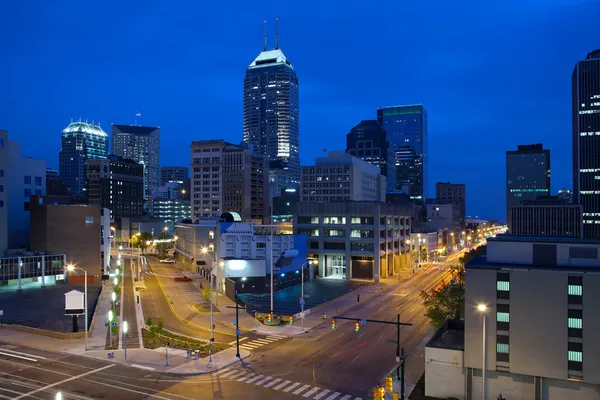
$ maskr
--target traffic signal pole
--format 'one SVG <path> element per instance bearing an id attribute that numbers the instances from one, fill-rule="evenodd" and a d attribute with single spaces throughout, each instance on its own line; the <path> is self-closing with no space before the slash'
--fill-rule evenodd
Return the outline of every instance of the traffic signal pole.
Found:
<path id="1" fill-rule="evenodd" d="M 240 307 L 238 301 L 237 295 L 237 291 L 236 289 L 235 298 L 235 306 L 227 306 L 227 308 L 235 308 L 236 310 L 236 319 L 235 323 L 236 327 L 236 357 L 240 358 L 240 345 L 239 340 L 240 336 L 239 317 L 239 309 L 245 309 L 245 307 Z"/>

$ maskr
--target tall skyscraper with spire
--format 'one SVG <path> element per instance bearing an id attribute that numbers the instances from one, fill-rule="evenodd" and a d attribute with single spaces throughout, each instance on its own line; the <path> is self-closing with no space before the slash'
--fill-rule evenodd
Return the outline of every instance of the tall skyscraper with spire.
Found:
<path id="1" fill-rule="evenodd" d="M 271 196 L 277 196 L 281 193 L 281 189 L 298 188 L 300 178 L 299 141 L 299 90 L 298 79 L 294 67 L 279 48 L 277 31 L 275 49 L 267 50 L 266 21 L 263 50 L 247 68 L 244 83 L 244 142 L 252 144 L 256 152 L 269 158 L 270 173 L 269 177 Z"/>

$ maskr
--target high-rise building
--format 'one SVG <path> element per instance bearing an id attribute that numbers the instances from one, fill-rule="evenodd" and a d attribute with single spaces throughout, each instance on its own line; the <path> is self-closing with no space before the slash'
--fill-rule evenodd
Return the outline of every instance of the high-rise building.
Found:
<path id="1" fill-rule="evenodd" d="M 244 81 L 244 142 L 252 144 L 257 154 L 267 156 L 269 160 L 271 196 L 278 196 L 283 188 L 299 188 L 300 172 L 299 145 L 299 85 L 295 69 L 280 49 L 277 41 L 275 50 L 267 50 L 266 37 L 264 49 L 248 67 Z"/>
<path id="2" fill-rule="evenodd" d="M 381 174 L 387 178 L 386 190 L 391 191 L 395 190 L 396 173 L 394 166 L 394 155 L 393 146 L 385 129 L 375 120 L 363 120 L 359 124 L 352 128 L 346 137 L 346 152 L 380 168 Z"/>
<path id="3" fill-rule="evenodd" d="M 511 234 L 516 235 L 547 236 L 559 236 L 575 238 L 583 238 L 582 215 L 582 207 L 561 199 L 557 196 L 540 196 L 535 200 L 523 201 L 517 205 L 511 205 L 509 208 L 508 228 Z"/>
<path id="4" fill-rule="evenodd" d="M 584 234 L 586 238 L 600 239 L 600 97 L 600 48 L 587 55 L 585 60 L 577 62 L 572 75 L 572 112 L 573 134 L 573 195 L 575 203 L 583 205 L 583 216 Z"/>
<path id="5" fill-rule="evenodd" d="M 463 228 L 466 222 L 466 184 L 455 184 L 448 182 L 436 182 L 436 203 L 441 204 L 454 204 L 458 206 L 460 211 L 460 223 Z"/>
<path id="6" fill-rule="evenodd" d="M 395 154 L 396 176 L 396 190 L 406 190 L 413 200 L 422 200 L 427 198 L 428 170 L 428 118 L 426 109 L 421 105 L 403 105 L 386 107 L 377 110 L 377 121 L 387 130 Z"/>
<path id="7" fill-rule="evenodd" d="M 317 157 L 315 166 L 305 166 L 301 168 L 301 191 L 300 198 L 302 202 L 361 201 L 385 201 L 386 185 L 386 178 L 381 175 L 380 168 L 344 152 L 329 152 L 327 157 Z"/>
<path id="8" fill-rule="evenodd" d="M 45 177 L 46 161 L 21 155 L 21 143 L 14 141 L 8 141 L 8 131 L 0 130 L 0 256 L 8 249 L 19 249 L 28 248 L 30 243 L 29 237 L 30 225 L 30 209 L 31 205 L 30 195 L 43 195 L 46 191 L 46 181 Z"/>
<path id="9" fill-rule="evenodd" d="M 520 204 L 520 201 L 535 200 L 537 196 L 550 196 L 550 150 L 543 148 L 542 144 L 533 144 L 531 145 L 519 145 L 517 150 L 506 152 L 506 201 L 507 213 L 510 206 Z"/>
<path id="10" fill-rule="evenodd" d="M 203 217 L 215 216 L 225 212 L 236 212 L 246 220 L 263 221 L 269 212 L 269 198 L 268 183 L 269 171 L 267 158 L 254 153 L 252 145 L 244 143 L 240 145 L 236 145 L 220 140 L 192 141 L 191 148 L 192 155 L 191 164 L 192 176 L 191 191 L 192 217 L 197 220 Z"/>
<path id="11" fill-rule="evenodd" d="M 138 216 L 144 214 L 144 192 L 143 188 L 144 178 L 144 166 L 132 160 L 113 155 L 109 155 L 106 159 L 87 160 L 88 200 L 89 204 L 109 209 L 111 220 L 115 221 L 125 217 Z"/>
<path id="12" fill-rule="evenodd" d="M 85 164 L 88 159 L 98 159 L 105 158 L 108 154 L 108 135 L 101 129 L 100 125 L 96 125 L 85 122 L 71 122 L 62 132 L 62 137 L 61 150 L 59 154 L 59 172 L 60 180 L 72 194 L 82 194 L 86 189 L 85 176 L 86 178 Z"/>
<path id="13" fill-rule="evenodd" d="M 147 208 L 151 211 L 152 202 L 151 197 L 152 191 L 159 186 L 160 138 L 160 127 L 151 127 L 132 125 L 120 125 L 112 124 L 112 153 L 125 159 L 130 159 L 143 165 L 144 169 L 144 189 Z"/>

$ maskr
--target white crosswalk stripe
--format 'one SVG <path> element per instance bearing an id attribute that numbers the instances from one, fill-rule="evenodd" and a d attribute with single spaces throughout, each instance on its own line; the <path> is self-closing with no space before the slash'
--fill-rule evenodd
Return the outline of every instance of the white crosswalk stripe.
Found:
<path id="1" fill-rule="evenodd" d="M 268 388 L 281 381 L 283 379 L 279 378 L 277 378 L 273 380 L 265 385 L 263 386 L 266 388 Z"/>
<path id="2" fill-rule="evenodd" d="M 246 383 L 251 383 L 260 379 L 264 377 L 263 375 L 258 375 L 246 381 Z"/>
<path id="3" fill-rule="evenodd" d="M 341 395 L 341 393 L 339 392 L 335 392 L 326 399 L 324 400 L 333 400 L 337 398 L 337 397 Z"/>
<path id="4" fill-rule="evenodd" d="M 259 386 L 263 384 L 272 379 L 272 377 L 267 377 L 265 378 L 255 384 L 258 386 Z"/>
<path id="5" fill-rule="evenodd" d="M 226 372 L 231 372 L 232 370 L 228 368 L 224 368 L 224 369 L 217 371 L 214 375 L 218 376 L 224 374 Z"/>
<path id="6" fill-rule="evenodd" d="M 300 383 L 296 382 L 294 383 L 282 391 L 287 392 L 288 392 L 295 388 L 296 387 L 300 385 Z"/>
<path id="7" fill-rule="evenodd" d="M 353 396 L 349 395 L 347 395 L 343 396 L 340 400 L 347 400 L 351 398 Z"/>
<path id="8" fill-rule="evenodd" d="M 234 370 L 230 370 L 225 373 L 217 375 L 221 378 L 227 377 L 231 375 L 235 375 L 238 371 Z"/>
<path id="9" fill-rule="evenodd" d="M 277 390 L 278 390 L 287 385 L 292 381 L 287 380 L 277 386 L 272 389 Z"/>
<path id="10" fill-rule="evenodd" d="M 237 381 L 241 382 L 250 378 L 255 375 L 257 374 L 251 373 L 246 375 L 245 375 L 238 379 Z"/>
<path id="11" fill-rule="evenodd" d="M 325 396 L 326 394 L 330 393 L 330 390 L 324 389 L 318 393 L 313 399 L 316 400 L 318 400 Z"/>
<path id="12" fill-rule="evenodd" d="M 241 349 L 248 350 L 252 350 L 257 349 L 261 347 L 278 341 L 286 338 L 285 336 L 275 335 L 271 335 L 264 338 L 259 338 L 247 341 L 239 345 Z M 248 339 L 246 336 L 242 339 Z M 235 344 L 235 341 L 229 344 Z"/>
<path id="13" fill-rule="evenodd" d="M 306 384 L 308 385 L 305 385 L 293 392 L 293 394 L 297 395 L 298 394 L 302 392 L 311 386 L 311 385 Z"/>
<path id="14" fill-rule="evenodd" d="M 303 393 L 303 397 L 307 397 L 312 396 L 312 395 L 317 393 L 319 389 L 320 388 L 315 387 L 313 388 L 304 394 Z"/>
<path id="15" fill-rule="evenodd" d="M 237 371 L 233 374 L 228 376 L 227 379 L 232 379 L 232 380 L 240 377 L 247 373 L 244 371 Z"/>

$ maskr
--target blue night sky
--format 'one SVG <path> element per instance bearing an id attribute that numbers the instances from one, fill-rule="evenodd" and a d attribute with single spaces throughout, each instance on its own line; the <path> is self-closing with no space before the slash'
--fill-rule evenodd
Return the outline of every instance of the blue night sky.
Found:
<path id="1" fill-rule="evenodd" d="M 378 106 L 422 103 L 429 112 L 429 194 L 434 195 L 435 181 L 467 183 L 468 215 L 504 219 L 505 189 L 505 151 L 520 145 L 540 142 L 551 150 L 553 191 L 571 185 L 571 75 L 575 62 L 600 45 L 597 24 L 600 14 L 599 0 L 511 0 L 499 2 L 471 1 L 274 1 L 106 1 L 100 2 L 7 0 L 0 3 L 0 129 L 7 129 L 12 140 L 22 141 L 24 155 L 47 159 L 48 166 L 57 169 L 61 130 L 73 119 L 94 120 L 110 133 L 110 123 L 133 124 L 135 111 L 143 113 L 137 123 L 161 126 L 161 165 L 189 165 L 189 144 L 193 140 L 223 138 L 237 144 L 242 138 L 243 77 L 246 67 L 262 49 L 263 20 L 269 20 L 269 48 L 274 46 L 274 19 L 280 18 L 280 46 L 296 68 L 300 81 L 300 148 L 302 165 L 310 164 L 325 150 L 344 150 L 346 133 L 362 119 L 375 119 Z"/>

